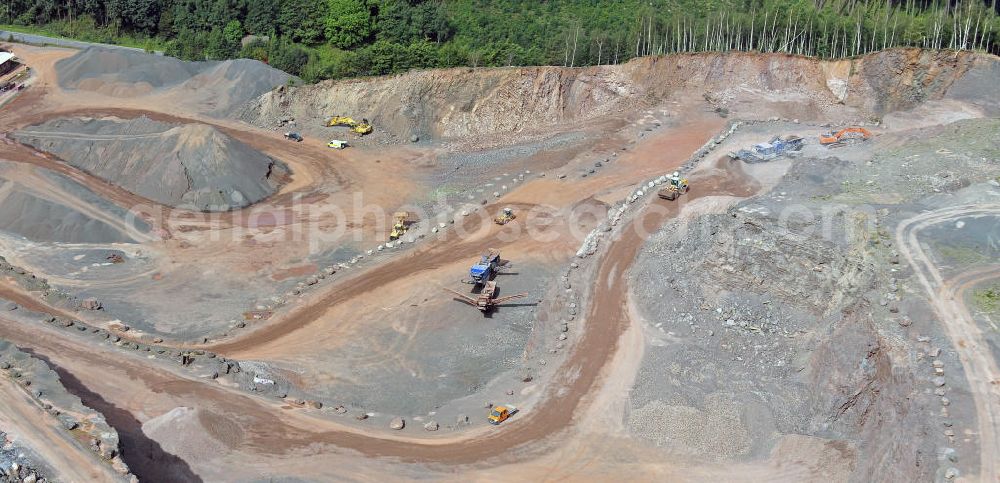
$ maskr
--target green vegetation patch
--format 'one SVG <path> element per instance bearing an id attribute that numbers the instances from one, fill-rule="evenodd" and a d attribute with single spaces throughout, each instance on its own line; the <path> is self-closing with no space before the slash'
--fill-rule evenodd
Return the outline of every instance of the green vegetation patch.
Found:
<path id="1" fill-rule="evenodd" d="M 983 289 L 975 290 L 973 293 L 973 302 L 976 308 L 988 313 L 1000 313 L 1000 284 L 996 284 Z"/>
<path id="2" fill-rule="evenodd" d="M 0 30 L 78 41 L 109 44 L 142 49 L 149 52 L 156 51 L 163 51 L 169 44 L 161 38 L 115 32 L 112 28 L 98 26 L 92 18 L 83 17 L 72 20 L 57 20 L 41 25 L 23 25 L 0 23 Z M 7 41 L 8 37 L 0 40 Z M 4 10 L 0 6 L 0 11 Z"/>
<path id="3" fill-rule="evenodd" d="M 961 246 L 939 244 L 935 244 L 934 249 L 942 256 L 956 263 L 964 265 L 969 265 L 989 262 L 989 257 L 983 253 L 979 249 Z"/>
<path id="4" fill-rule="evenodd" d="M 319 79 L 390 74 L 415 68 L 546 65 L 580 66 L 623 63 L 634 57 L 705 51 L 745 51 L 778 52 L 833 58 L 853 57 L 886 48 L 905 46 L 952 49 L 978 49 L 1000 54 L 1000 17 L 989 2 L 970 0 L 955 2 L 887 2 L 874 0 L 813 2 L 784 0 L 453 0 L 94 0 L 71 2 L 13 0 L 0 4 L 0 22 L 81 40 L 136 46 L 161 46 L 168 54 L 189 60 L 255 58 L 311 82 Z"/>

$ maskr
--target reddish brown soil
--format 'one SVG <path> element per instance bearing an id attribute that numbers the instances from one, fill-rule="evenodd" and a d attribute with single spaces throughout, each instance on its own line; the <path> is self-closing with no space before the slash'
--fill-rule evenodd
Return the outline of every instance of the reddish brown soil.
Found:
<path id="1" fill-rule="evenodd" d="M 76 318 L 76 315 L 68 311 L 56 308 L 39 300 L 17 287 L 13 281 L 5 280 L 0 280 L 0 298 L 6 299 L 32 311 L 71 318 Z"/>

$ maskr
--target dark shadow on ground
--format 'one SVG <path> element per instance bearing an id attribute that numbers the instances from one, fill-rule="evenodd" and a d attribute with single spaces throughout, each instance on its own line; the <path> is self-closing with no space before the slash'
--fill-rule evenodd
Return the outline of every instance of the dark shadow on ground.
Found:
<path id="1" fill-rule="evenodd" d="M 22 351 L 45 362 L 51 369 L 57 373 L 64 387 L 82 400 L 83 404 L 101 413 L 105 418 L 108 424 L 118 430 L 120 441 L 121 457 L 133 473 L 142 481 L 173 482 L 203 482 L 201 478 L 195 474 L 187 463 L 177 456 L 167 452 L 155 441 L 149 438 L 143 433 L 140 422 L 133 417 L 131 413 L 114 405 L 87 388 L 79 379 L 44 356 L 30 349 L 21 348 Z"/>

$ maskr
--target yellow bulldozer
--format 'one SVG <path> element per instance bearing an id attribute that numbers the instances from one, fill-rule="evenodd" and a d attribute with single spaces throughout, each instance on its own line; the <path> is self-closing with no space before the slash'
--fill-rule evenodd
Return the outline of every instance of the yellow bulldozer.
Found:
<path id="1" fill-rule="evenodd" d="M 494 218 L 494 222 L 499 225 L 505 225 L 512 221 L 516 218 L 512 208 L 508 207 L 503 209 L 501 213 Z"/>
<path id="2" fill-rule="evenodd" d="M 329 127 L 344 126 L 349 127 L 351 131 L 359 135 L 365 135 L 371 133 L 374 129 L 367 119 L 363 119 L 359 122 L 351 117 L 345 116 L 333 116 L 327 121 L 326 126 Z"/>
<path id="3" fill-rule="evenodd" d="M 407 225 L 409 216 L 409 212 L 401 211 L 393 214 L 394 224 L 389 238 L 393 241 L 399 239 L 407 230 L 408 226 Z"/>
<path id="4" fill-rule="evenodd" d="M 668 183 L 666 187 L 660 190 L 658 193 L 659 198 L 671 201 L 675 200 L 682 194 L 687 193 L 689 186 L 687 178 L 680 178 L 679 173 L 675 171 L 668 179 Z"/>

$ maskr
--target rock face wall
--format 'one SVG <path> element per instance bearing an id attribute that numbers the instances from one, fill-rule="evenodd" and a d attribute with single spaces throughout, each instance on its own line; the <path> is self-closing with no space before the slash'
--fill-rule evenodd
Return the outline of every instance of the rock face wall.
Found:
<path id="1" fill-rule="evenodd" d="M 414 135 L 422 137 L 460 137 L 502 132 L 513 132 L 559 122 L 600 116 L 618 109 L 623 101 L 635 99 L 638 94 L 625 74 L 618 69 L 606 68 L 585 71 L 546 67 L 497 69 L 457 69 L 416 71 L 395 76 L 339 81 L 327 81 L 304 87 L 281 87 L 248 104 L 238 115 L 244 120 L 266 127 L 278 126 L 291 119 L 296 120 L 296 128 L 317 135 L 325 120 L 334 115 L 348 115 L 373 120 L 376 134 L 401 139 Z"/>
<path id="2" fill-rule="evenodd" d="M 80 398 L 70 392 L 63 386 L 57 373 L 50 368 L 45 362 L 21 351 L 15 345 L 0 339 L 0 374 L 11 379 L 27 391 L 39 406 L 55 419 L 65 430 L 74 432 L 73 437 L 81 439 L 89 444 L 91 450 L 113 467 L 124 477 L 130 474 L 128 466 L 120 459 L 119 436 L 116 430 L 108 424 L 102 414 L 84 405 Z"/>
<path id="3" fill-rule="evenodd" d="M 169 206 L 189 206 L 202 211 L 224 211 L 249 205 L 275 193 L 280 183 L 279 178 L 288 172 L 284 165 L 207 125 L 195 124 L 174 125 L 140 117 L 126 120 L 115 118 L 89 119 L 56 119 L 15 133 L 15 137 L 21 142 L 54 154 L 74 166 L 148 199 Z"/>
<path id="4" fill-rule="evenodd" d="M 849 80 L 848 104 L 859 106 L 877 116 L 890 112 L 912 108 L 924 101 L 946 97 L 952 85 L 963 80 L 980 86 L 978 98 L 1000 96 L 995 87 L 967 76 L 971 69 L 978 69 L 977 64 L 989 65 L 996 69 L 1000 62 L 996 57 L 966 53 L 912 49 L 895 49 L 864 57 L 853 62 L 852 75 Z"/>
<path id="5" fill-rule="evenodd" d="M 753 118 L 772 116 L 824 119 L 869 119 L 893 110 L 909 108 L 924 100 L 939 98 L 975 63 L 988 70 L 999 63 L 996 57 L 970 53 L 950 53 L 900 49 L 871 54 L 862 58 L 831 62 L 780 54 L 727 53 L 687 54 L 637 59 L 623 65 L 580 68 L 544 67 L 427 70 L 380 78 L 327 81 L 304 87 L 280 87 L 250 102 L 234 115 L 262 127 L 279 127 L 293 121 L 296 128 L 315 135 L 328 134 L 321 126 L 332 115 L 349 115 L 374 121 L 377 136 L 399 141 L 412 136 L 454 138 L 502 133 L 535 132 L 558 123 L 598 119 L 605 115 L 669 99 L 704 98 L 718 105 Z M 770 106 L 761 113 L 760 104 Z"/>
<path id="6" fill-rule="evenodd" d="M 1000 77 L 1000 63 L 994 58 L 986 57 L 976 59 L 965 75 L 955 81 L 949 89 L 945 97 L 972 103 L 982 110 L 984 115 L 990 117 L 1000 117 L 1000 86 L 997 85 L 997 81 Z"/>

